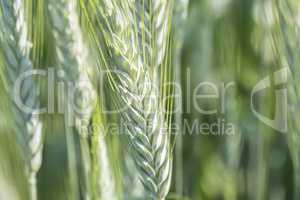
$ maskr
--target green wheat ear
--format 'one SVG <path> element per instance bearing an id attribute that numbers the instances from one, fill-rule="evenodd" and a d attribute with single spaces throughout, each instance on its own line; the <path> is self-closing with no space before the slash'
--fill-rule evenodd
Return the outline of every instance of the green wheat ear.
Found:
<path id="1" fill-rule="evenodd" d="M 88 126 L 94 122 L 92 122 L 94 106 L 96 102 L 95 96 L 96 92 L 89 77 L 89 71 L 91 71 L 91 63 L 96 63 L 88 59 L 89 50 L 86 45 L 79 22 L 79 17 L 77 10 L 76 0 L 54 0 L 49 2 L 49 10 L 51 15 L 51 19 L 53 27 L 53 33 L 56 43 L 56 54 L 59 66 L 65 75 L 65 81 L 75 84 L 85 83 L 85 88 L 78 88 L 82 94 L 86 89 L 89 89 L 92 95 L 88 97 L 91 104 L 87 111 L 84 115 L 75 115 L 80 123 L 75 125 L 80 137 L 81 161 L 84 173 L 84 193 L 85 199 L 96 198 L 115 199 L 114 188 L 114 183 L 110 176 L 109 161 L 107 157 L 106 146 L 105 142 L 101 136 L 102 135 L 101 130 L 91 130 L 96 132 L 91 133 Z M 99 177 L 99 186 L 109 187 L 109 190 L 103 190 L 99 191 L 93 180 L 92 175 Z M 92 170 L 97 173 L 99 169 L 99 174 L 91 174 Z M 88 139 L 91 138 L 92 143 L 90 146 Z M 95 126 L 101 126 L 100 122 Z M 68 165 L 73 165 L 76 163 L 71 163 Z M 90 132 L 92 136 L 90 138 Z"/>
<path id="2" fill-rule="evenodd" d="M 3 35 L 1 39 L 6 66 L 6 70 L 9 93 L 12 99 L 12 111 L 15 117 L 15 127 L 18 138 L 18 141 L 21 147 L 25 161 L 27 162 L 28 178 L 28 182 L 31 190 L 30 195 L 31 195 L 30 199 L 37 200 L 36 175 L 40 168 L 42 161 L 42 124 L 38 117 L 31 112 L 22 110 L 17 104 L 16 99 L 16 95 L 20 95 L 20 99 L 28 108 L 37 108 L 39 104 L 36 87 L 32 79 L 28 78 L 20 84 L 20 94 L 14 94 L 14 87 L 20 77 L 31 70 L 33 70 L 32 62 L 29 58 L 30 45 L 27 38 L 27 25 L 25 20 L 24 7 L 23 1 L 19 0 L 1 0 L 1 31 Z"/>
<path id="3" fill-rule="evenodd" d="M 87 72 L 89 65 L 87 58 L 88 51 L 83 40 L 82 34 L 80 29 L 76 7 L 76 1 L 70 0 L 50 0 L 48 6 L 51 19 L 52 31 L 55 41 L 56 55 L 58 67 L 63 73 L 63 78 L 66 84 L 72 84 L 72 86 L 77 88 L 82 95 L 82 88 L 81 84 L 84 83 L 90 92 L 94 92 L 93 88 L 88 76 Z M 73 102 L 77 102 L 77 98 L 69 95 L 66 100 L 65 121 L 68 158 L 69 176 L 70 198 L 77 199 L 79 198 L 79 180 L 78 173 L 76 168 L 77 164 L 77 159 L 75 141 L 75 137 L 73 133 L 73 121 L 78 134 L 79 132 L 81 156 L 80 154 L 80 161 L 83 167 L 83 193 L 84 198 L 89 199 L 91 194 L 91 190 L 88 178 L 90 175 L 90 169 L 89 146 L 87 140 L 87 127 L 91 118 L 92 112 L 91 108 L 86 109 L 81 106 L 83 102 L 79 98 L 79 107 L 80 111 L 84 111 L 85 114 L 75 113 L 75 110 Z"/>
<path id="4" fill-rule="evenodd" d="M 104 44 L 99 45 L 100 56 L 106 70 L 110 72 L 108 76 L 110 80 L 113 91 L 115 104 L 118 108 L 122 108 L 126 107 L 127 109 L 120 112 L 121 117 L 126 127 L 126 132 L 132 147 L 132 155 L 136 164 L 140 178 L 151 199 L 165 199 L 168 193 L 170 186 L 172 167 L 172 158 L 170 144 L 170 137 L 168 127 L 169 120 L 163 111 L 165 106 L 170 110 L 170 105 L 164 105 L 161 101 L 169 91 L 168 89 L 161 89 L 169 76 L 170 70 L 166 64 L 168 55 L 170 16 L 171 1 L 165 1 L 161 0 L 155 1 L 127 1 L 90 1 L 90 6 L 97 17 L 97 21 L 100 27 L 98 30 L 92 27 L 95 37 L 96 43 L 100 41 L 105 41 Z"/>

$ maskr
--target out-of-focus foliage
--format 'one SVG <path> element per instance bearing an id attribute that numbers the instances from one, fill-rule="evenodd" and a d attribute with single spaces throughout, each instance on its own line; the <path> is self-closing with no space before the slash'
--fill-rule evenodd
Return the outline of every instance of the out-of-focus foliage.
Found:
<path id="1" fill-rule="evenodd" d="M 175 20 L 172 28 L 173 44 L 178 42 L 180 46 L 176 52 L 177 45 L 173 45 L 172 72 L 180 68 L 179 81 L 181 85 L 182 96 L 181 137 L 180 141 L 182 145 L 174 145 L 174 167 L 171 190 L 167 199 L 198 200 L 231 200 L 300 199 L 300 128 L 299 124 L 300 114 L 300 65 L 300 0 L 190 0 L 186 19 L 178 25 Z M 58 113 L 42 114 L 44 137 L 43 163 L 38 175 L 38 188 L 39 200 L 64 200 L 69 199 L 68 161 L 63 114 Z M 17 200 L 26 199 L 27 193 L 26 182 L 20 152 L 13 133 L 12 114 L 9 108 L 9 98 L 6 93 L 3 57 L 1 55 L 0 88 L 0 199 Z M 105 141 L 114 180 L 116 184 L 117 197 L 121 199 L 143 199 L 144 192 L 138 178 L 133 161 L 129 153 L 131 147 L 124 135 L 118 135 L 120 129 L 110 129 L 110 134 L 106 134 Z M 31 56 L 36 69 L 46 69 L 55 66 L 55 47 L 48 13 L 47 0 L 27 0 L 27 15 L 30 32 L 29 36 L 32 43 L 32 51 Z M 82 31 L 89 42 L 89 47 L 99 66 L 102 64 L 97 52 L 98 44 L 94 44 L 92 38 L 97 37 L 90 32 L 89 26 L 97 26 L 96 19 L 87 22 L 81 7 L 85 0 L 77 0 L 81 2 L 78 8 L 80 14 Z M 282 131 L 263 123 L 253 111 L 253 109 L 272 120 L 278 113 L 279 108 L 283 109 L 282 115 L 287 111 L 287 129 Z M 48 101 L 47 80 L 39 80 L 41 104 L 46 106 Z M 98 96 L 103 96 L 105 106 L 110 109 L 114 106 L 109 96 L 110 91 L 106 85 Z M 269 86 L 252 96 L 255 86 L 268 76 Z M 283 69 L 287 69 L 287 81 L 278 85 L 276 73 Z M 112 114 L 105 117 L 105 123 L 109 124 L 120 123 L 119 117 Z M 75 168 L 80 172 L 83 164 L 77 161 Z M 278 90 L 283 90 L 283 96 L 278 97 Z M 231 127 L 232 134 L 223 134 Z M 217 110 L 212 114 L 204 111 Z M 206 95 L 196 99 L 196 95 Z M 195 108 L 195 104 L 203 111 Z M 177 172 L 182 177 L 176 177 Z M 277 102 L 284 102 L 280 106 Z"/>

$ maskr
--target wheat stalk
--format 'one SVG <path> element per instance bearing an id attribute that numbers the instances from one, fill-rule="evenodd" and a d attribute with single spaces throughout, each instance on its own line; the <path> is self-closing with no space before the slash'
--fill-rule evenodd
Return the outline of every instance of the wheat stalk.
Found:
<path id="1" fill-rule="evenodd" d="M 175 0 L 174 6 L 173 23 L 174 30 L 173 41 L 174 46 L 173 55 L 173 61 L 175 77 L 175 81 L 177 85 L 176 89 L 176 99 L 174 100 L 175 108 L 176 108 L 174 121 L 179 129 L 175 131 L 176 135 L 176 167 L 175 179 L 176 183 L 176 193 L 183 197 L 183 157 L 182 142 L 183 144 L 182 137 L 182 121 L 183 107 L 181 87 L 181 73 L 182 75 L 181 67 L 181 63 L 182 49 L 184 37 L 184 30 L 186 27 L 186 21 L 188 9 L 189 0 Z"/>
<path id="2" fill-rule="evenodd" d="M 22 0 L 1 0 L 1 7 L 2 14 L 1 23 L 1 30 L 3 34 L 3 37 L 1 41 L 4 48 L 3 50 L 6 63 L 6 67 L 9 89 L 12 99 L 16 101 L 16 95 L 20 95 L 22 102 L 27 106 L 31 108 L 39 106 L 35 85 L 32 79 L 27 79 L 21 83 L 20 94 L 13 93 L 15 83 L 21 75 L 34 69 L 28 55 L 30 47 L 27 37 L 27 28 L 24 11 L 24 5 Z M 36 175 L 41 165 L 42 159 L 42 125 L 39 119 L 31 112 L 24 112 L 21 108 L 20 109 L 15 101 L 13 103 L 13 111 L 15 115 L 16 131 L 21 145 L 24 150 L 23 153 L 25 158 L 28 163 L 28 179 L 30 187 L 30 199 L 35 200 L 37 197 Z"/>
<path id="3" fill-rule="evenodd" d="M 108 157 L 109 159 L 108 153 L 107 146 L 105 142 L 105 138 L 101 131 L 98 137 L 98 147 L 97 151 L 98 161 L 98 166 L 100 166 L 100 174 L 99 185 L 101 190 L 101 194 L 100 199 L 105 199 L 116 200 L 117 198 L 117 194 L 115 193 L 115 189 L 113 180 L 113 176 L 111 173 L 111 167 Z"/>
<path id="4" fill-rule="evenodd" d="M 128 134 L 133 148 L 133 154 L 139 173 L 141 181 L 148 192 L 152 199 L 164 199 L 169 191 L 171 177 L 172 161 L 170 149 L 170 138 L 167 133 L 164 113 L 162 112 L 163 106 L 160 100 L 161 94 L 160 87 L 161 75 L 159 71 L 165 57 L 168 40 L 169 16 L 170 2 L 161 0 L 155 1 L 140 1 L 106 1 L 95 4 L 99 8 L 98 15 L 102 33 L 109 50 L 108 57 L 103 59 L 107 69 L 111 72 L 112 86 L 117 95 L 116 100 L 120 109 L 125 106 L 129 109 L 121 113 Z"/>

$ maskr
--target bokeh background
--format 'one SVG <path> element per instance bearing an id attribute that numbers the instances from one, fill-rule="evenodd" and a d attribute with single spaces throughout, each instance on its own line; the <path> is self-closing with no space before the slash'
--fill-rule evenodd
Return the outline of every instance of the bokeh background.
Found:
<path id="1" fill-rule="evenodd" d="M 300 153 L 299 122 L 300 116 L 299 95 L 300 21 L 300 4 L 298 0 L 190 0 L 187 11 L 175 7 L 173 28 L 172 69 L 182 88 L 182 101 L 175 102 L 175 106 L 182 108 L 182 115 L 174 114 L 174 123 L 181 124 L 182 128 L 174 139 L 174 164 L 172 186 L 168 199 L 195 200 L 266 200 L 300 199 Z M 45 142 L 42 167 L 38 175 L 39 200 L 68 200 L 68 167 L 65 134 L 62 114 L 52 113 L 43 115 Z M 0 199 L 26 199 L 27 193 L 22 163 L 13 130 L 8 97 L 5 90 L 5 78 L 1 76 L 0 90 Z M 116 191 L 120 199 L 143 199 L 143 191 L 141 191 L 129 152 L 130 145 L 126 143 L 126 138 L 117 134 L 107 134 L 105 140 L 113 174 L 116 184 Z M 45 1 L 27 1 L 27 10 L 30 27 L 30 36 L 33 43 L 32 57 L 36 68 L 45 69 L 55 65 L 53 39 L 50 29 Z M 282 105 L 287 113 L 287 131 L 279 131 L 262 122 L 251 110 L 251 92 L 257 83 L 267 77 L 270 79 L 270 86 L 255 95 L 253 102 L 256 111 L 273 120 L 276 114 L 276 104 L 279 100 L 276 96 L 276 91 L 283 88 L 287 94 L 287 104 Z M 208 110 L 217 109 L 216 113 L 206 114 L 194 108 L 194 94 L 216 95 L 214 87 L 204 86 L 194 92 L 198 85 L 205 82 L 213 84 L 221 94 L 225 84 L 234 83 L 226 91 L 225 98 L 203 98 L 196 100 L 199 106 Z M 220 126 L 233 125 L 234 134 L 217 134 L 213 131 L 199 131 L 199 125 L 204 124 L 210 126 L 216 123 Z M 289 70 L 287 82 L 277 86 L 274 73 L 283 68 Z M 40 80 L 42 104 L 47 105 L 47 81 Z M 107 116 L 107 123 L 118 122 L 117 116 Z M 186 15 L 185 19 L 181 21 L 175 19 L 181 14 Z M 77 162 L 75 167 L 79 172 L 82 163 Z"/>

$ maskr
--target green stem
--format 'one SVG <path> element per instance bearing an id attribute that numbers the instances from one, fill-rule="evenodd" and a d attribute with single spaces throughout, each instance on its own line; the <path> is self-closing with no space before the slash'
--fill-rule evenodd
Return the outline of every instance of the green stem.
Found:
<path id="1" fill-rule="evenodd" d="M 298 157 L 297 157 L 292 160 L 294 160 L 293 162 L 294 178 L 294 199 L 300 199 L 300 165 Z"/>
<path id="2" fill-rule="evenodd" d="M 69 126 L 69 123 L 72 115 L 70 112 L 71 110 L 69 102 L 65 113 L 65 127 L 66 135 L 67 151 L 68 159 L 69 177 L 70 195 L 72 200 L 77 200 L 79 199 L 78 188 L 78 179 L 77 170 L 76 165 L 77 167 L 76 160 L 76 154 L 75 141 L 72 129 L 73 128 Z"/>
<path id="3" fill-rule="evenodd" d="M 30 198 L 30 200 L 37 200 L 37 186 L 36 173 L 31 171 L 29 174 L 28 180 L 29 184 L 30 194 L 29 192 Z"/>
<path id="4" fill-rule="evenodd" d="M 84 129 L 80 136 L 80 142 L 81 158 L 81 162 L 83 169 L 84 187 L 84 199 L 87 200 L 91 199 L 92 194 L 91 191 L 91 182 L 89 177 L 91 177 L 91 172 L 90 151 L 87 139 L 87 135 L 85 135 L 87 132 L 85 127 Z"/>
<path id="5" fill-rule="evenodd" d="M 175 76 L 176 85 L 177 85 L 175 89 L 176 94 L 175 105 L 175 122 L 177 126 L 176 135 L 176 146 L 175 150 L 176 156 L 176 173 L 175 177 L 176 185 L 175 184 L 176 189 L 176 193 L 181 196 L 183 196 L 183 158 L 182 142 L 183 144 L 182 137 L 182 109 L 181 78 L 181 51 L 182 43 L 179 41 L 175 41 L 175 52 L 174 56 Z"/>

